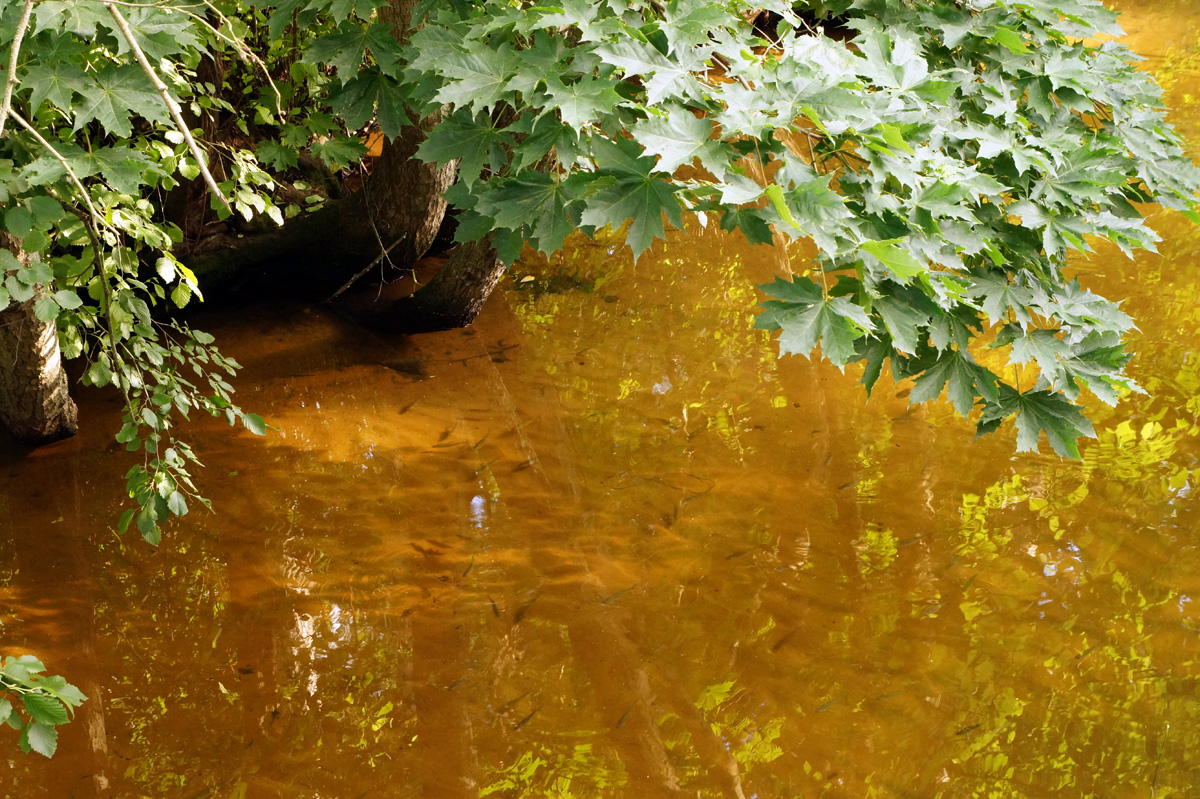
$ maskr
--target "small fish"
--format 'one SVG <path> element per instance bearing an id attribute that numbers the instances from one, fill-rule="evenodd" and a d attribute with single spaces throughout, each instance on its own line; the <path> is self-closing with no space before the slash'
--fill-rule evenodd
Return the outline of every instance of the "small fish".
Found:
<path id="1" fill-rule="evenodd" d="M 425 557 L 430 558 L 436 554 L 430 549 L 425 548 L 415 543 L 410 543 L 410 546 Z"/>
<path id="2" fill-rule="evenodd" d="M 412 401 L 405 406 L 399 411 L 399 415 L 402 415 L 410 411 L 416 404 L 420 402 L 422 398 L 417 398 Z"/>
<path id="3" fill-rule="evenodd" d="M 921 540 L 923 538 L 921 536 L 913 537 L 899 541 L 896 547 L 905 547 L 913 544 Z"/>
<path id="4" fill-rule="evenodd" d="M 935 614 L 946 605 L 945 600 L 927 608 L 921 614 L 924 618 Z"/>
<path id="5" fill-rule="evenodd" d="M 827 710 L 845 698 L 845 694 L 826 702 L 815 709 L 814 713 L 821 713 Z"/>
<path id="6" fill-rule="evenodd" d="M 862 478 L 860 477 L 854 479 L 850 481 L 837 486 L 837 490 L 842 490 L 856 486 L 861 482 Z"/>
<path id="7" fill-rule="evenodd" d="M 486 442 L 490 436 L 490 431 L 482 437 L 479 441 L 472 445 L 472 449 L 476 449 L 476 450 Z"/>
<path id="8" fill-rule="evenodd" d="M 632 586 L 618 591 L 601 600 L 601 605 L 606 605 L 622 596 L 631 590 L 636 586 Z"/>
<path id="9" fill-rule="evenodd" d="M 960 736 L 977 729 L 983 725 L 980 723 L 975 723 L 977 724 L 970 725 L 959 730 L 955 734 Z"/>
<path id="10" fill-rule="evenodd" d="M 495 617 L 500 618 L 501 614 L 497 604 L 492 597 L 488 596 L 488 601 L 492 608 L 494 613 Z"/>
<path id="11" fill-rule="evenodd" d="M 961 590 L 965 594 L 973 584 L 978 576 L 978 572 L 976 574 L 969 578 L 967 582 L 963 586 Z"/>
<path id="12" fill-rule="evenodd" d="M 490 470 L 490 468 L 499 458 L 495 458 L 479 467 L 479 468 L 475 470 L 474 475 L 478 476 Z"/>
<path id="13" fill-rule="evenodd" d="M 534 709 L 525 717 L 516 723 L 513 728 L 513 731 L 517 731 L 531 720 L 535 716 L 539 709 Z"/>
<path id="14" fill-rule="evenodd" d="M 634 709 L 634 705 L 630 705 L 630 707 L 625 711 L 617 722 L 616 721 L 615 729 L 620 729 L 626 722 L 631 714 L 632 710 Z"/>
<path id="15" fill-rule="evenodd" d="M 1096 649 L 1102 645 L 1098 643 L 1088 648 L 1075 656 L 1075 660 L 1081 660 L 1087 656 Z"/>
<path id="16" fill-rule="evenodd" d="M 460 446 L 464 445 L 467 442 L 455 441 L 443 441 L 443 442 L 434 444 L 432 448 L 446 448 Z"/>
<path id="17" fill-rule="evenodd" d="M 473 555 L 469 564 L 461 575 L 465 577 L 469 574 L 472 569 L 474 565 L 475 561 Z"/>
<path id="18" fill-rule="evenodd" d="M 830 453 L 823 462 L 821 466 L 827 466 L 832 460 L 832 453 Z"/>
<path id="19" fill-rule="evenodd" d="M 754 551 L 759 548 L 756 546 L 742 550 L 738 551 L 726 556 L 725 560 L 730 560 L 742 557 Z"/>
<path id="20" fill-rule="evenodd" d="M 461 684 L 466 681 L 467 677 L 462 677 L 452 683 L 446 687 L 446 691 L 452 691 Z"/>
<path id="21" fill-rule="evenodd" d="M 529 695 L 530 691 L 527 691 L 505 703 L 498 709 L 497 713 L 502 713 L 510 707 Z"/>
<path id="22" fill-rule="evenodd" d="M 445 441 L 453 432 L 458 426 L 457 421 L 455 424 L 448 428 L 439 435 L 438 442 Z"/>
<path id="23" fill-rule="evenodd" d="M 772 651 L 774 652 L 780 649 L 794 636 L 796 631 L 792 630 L 785 635 L 777 642 L 772 647 Z"/>
<path id="24" fill-rule="evenodd" d="M 536 594 L 514 614 L 513 623 L 516 624 L 521 622 L 533 604 L 535 603 L 540 594 Z"/>
<path id="25" fill-rule="evenodd" d="M 529 468 L 533 466 L 537 463 L 537 457 L 532 457 L 519 464 L 514 468 L 514 472 L 519 472 Z"/>

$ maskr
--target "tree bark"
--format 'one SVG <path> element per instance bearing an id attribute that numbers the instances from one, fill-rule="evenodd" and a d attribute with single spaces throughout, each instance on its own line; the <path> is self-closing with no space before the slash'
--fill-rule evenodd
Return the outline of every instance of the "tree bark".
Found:
<path id="1" fill-rule="evenodd" d="M 381 315 L 380 320 L 384 328 L 397 332 L 420 333 L 454 329 L 468 326 L 473 322 L 507 269 L 490 246 L 490 239 L 460 244 L 433 278 L 411 296 L 392 303 Z"/>
<path id="2" fill-rule="evenodd" d="M 403 128 L 396 138 L 383 141 L 382 152 L 362 188 L 345 199 L 329 201 L 320 211 L 293 218 L 283 228 L 224 241 L 218 249 L 182 258 L 200 279 L 202 290 L 216 292 L 270 283 L 273 289 L 289 286 L 302 296 L 324 299 L 364 266 L 387 252 L 383 263 L 407 269 L 426 253 L 438 233 L 447 207 L 444 195 L 455 180 L 457 161 L 443 166 L 422 162 L 415 153 L 431 129 L 443 119 L 440 111 Z M 394 36 L 403 43 L 411 28 L 415 0 L 395 0 L 377 11 L 381 22 L 394 24 Z"/>
<path id="3" fill-rule="evenodd" d="M 34 296 L 27 301 L 13 304 L 0 313 L 0 420 L 16 440 L 26 444 L 37 446 L 75 435 L 77 423 L 77 409 L 69 394 L 58 341 L 56 325 L 39 320 L 34 312 L 35 302 L 45 295 L 45 287 L 38 285 Z M 23 266 L 36 256 L 22 251 L 18 240 L 0 232 L 0 245 L 14 254 Z"/>

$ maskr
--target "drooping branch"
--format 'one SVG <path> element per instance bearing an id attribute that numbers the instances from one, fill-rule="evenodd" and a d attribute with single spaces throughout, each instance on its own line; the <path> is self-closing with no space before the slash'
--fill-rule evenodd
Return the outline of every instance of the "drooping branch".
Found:
<path id="1" fill-rule="evenodd" d="M 179 132 L 184 138 L 210 191 L 218 198 L 227 211 L 231 213 L 233 209 L 217 184 L 207 165 L 205 157 L 183 118 L 181 108 L 148 60 L 119 9 L 111 2 L 104 2 L 122 35 L 126 40 L 137 61 L 163 99 Z"/>
<path id="2" fill-rule="evenodd" d="M 96 223 L 112 229 L 94 206 L 88 191 L 70 164 L 60 152 L 26 120 L 16 112 L 10 109 L 8 113 L 18 124 L 33 136 L 64 169 L 68 177 L 79 191 L 81 199 L 88 207 L 90 215 Z"/>

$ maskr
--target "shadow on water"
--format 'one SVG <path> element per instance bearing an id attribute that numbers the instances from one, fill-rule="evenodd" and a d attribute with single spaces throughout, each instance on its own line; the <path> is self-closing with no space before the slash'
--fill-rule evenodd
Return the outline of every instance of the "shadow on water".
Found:
<path id="1" fill-rule="evenodd" d="M 1134 374 L 1150 392 L 1100 416 L 1083 463 L 1014 454 L 1011 433 L 979 440 L 944 404 L 915 409 L 883 390 L 867 403 L 853 375 L 797 358 L 778 360 L 766 335 L 750 330 L 757 282 L 805 255 L 754 249 L 700 228 L 674 237 L 636 268 L 611 248 L 579 241 L 560 263 L 523 263 L 472 331 L 383 340 L 322 308 L 276 308 L 259 317 L 225 310 L 200 321 L 243 365 L 239 399 L 280 429 L 263 440 L 203 420 L 191 437 L 207 466 L 199 481 L 218 513 L 192 512 L 156 550 L 112 533 L 127 456 L 107 438 L 120 412 L 111 397 L 83 396 L 81 437 L 28 455 L 0 453 L 0 604 L 5 650 L 33 650 L 91 695 L 51 763 L 0 749 L 2 797 L 750 797 L 1187 796 L 1199 772 L 1197 483 L 1200 323 L 1196 231 L 1160 214 L 1163 255 L 1125 263 L 1106 250 L 1080 268 L 1091 287 L 1123 298 L 1140 325 Z"/>

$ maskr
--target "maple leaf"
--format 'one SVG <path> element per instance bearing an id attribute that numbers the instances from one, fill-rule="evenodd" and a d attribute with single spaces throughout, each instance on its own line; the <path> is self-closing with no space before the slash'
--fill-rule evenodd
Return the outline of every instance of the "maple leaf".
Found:
<path id="1" fill-rule="evenodd" d="M 135 65 L 110 65 L 106 66 L 97 73 L 77 109 L 74 129 L 78 130 L 92 120 L 98 121 L 109 134 L 126 139 L 132 132 L 129 118 L 132 113 L 152 121 L 169 122 L 169 115 L 163 101 L 139 67 Z"/>

